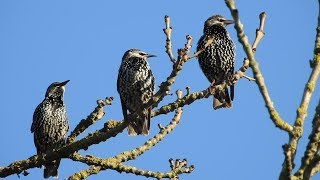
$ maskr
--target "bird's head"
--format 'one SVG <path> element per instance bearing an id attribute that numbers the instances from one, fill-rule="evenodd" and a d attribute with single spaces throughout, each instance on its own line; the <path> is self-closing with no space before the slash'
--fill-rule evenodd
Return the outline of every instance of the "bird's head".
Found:
<path id="1" fill-rule="evenodd" d="M 148 58 L 153 57 L 157 57 L 154 55 L 148 54 L 138 49 L 131 49 L 127 51 L 126 51 L 122 59 L 123 60 L 127 60 L 133 58 L 137 58 L 146 60 Z"/>
<path id="2" fill-rule="evenodd" d="M 45 97 L 48 98 L 54 98 L 52 99 L 63 97 L 64 91 L 65 91 L 65 87 L 64 86 L 71 80 L 66 80 L 68 81 L 60 82 L 55 82 L 50 85 L 47 90 L 46 93 Z"/>
<path id="3" fill-rule="evenodd" d="M 224 16 L 218 15 L 214 15 L 210 17 L 205 21 L 204 28 L 205 31 L 207 29 L 210 28 L 215 25 L 224 27 L 224 28 L 228 25 L 234 23 L 234 21 L 232 20 L 228 20 L 223 17 Z"/>

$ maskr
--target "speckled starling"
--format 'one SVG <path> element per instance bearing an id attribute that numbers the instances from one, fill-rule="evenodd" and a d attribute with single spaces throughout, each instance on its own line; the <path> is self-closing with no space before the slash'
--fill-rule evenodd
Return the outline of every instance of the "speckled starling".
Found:
<path id="1" fill-rule="evenodd" d="M 47 153 L 48 151 L 62 147 L 65 143 L 65 136 L 69 128 L 68 123 L 66 110 L 63 98 L 65 87 L 64 87 L 69 81 L 69 80 L 62 82 L 55 82 L 50 85 L 47 90 L 45 96 L 44 100 L 37 106 L 33 115 L 33 120 L 31 128 L 31 132 L 34 133 L 34 143 L 36 147 L 38 155 L 43 153 Z M 60 158 L 51 162 L 46 162 L 44 165 L 44 178 L 47 178 L 51 176 L 56 177 L 58 176 L 58 169 L 60 162 Z"/>
<path id="2" fill-rule="evenodd" d="M 147 58 L 156 56 L 151 55 L 137 49 L 130 49 L 123 54 L 122 62 L 120 66 L 118 75 L 117 84 L 117 89 L 120 96 L 122 108 L 123 115 L 125 120 L 130 121 L 128 128 L 128 133 L 130 136 L 141 135 L 148 135 L 150 126 L 151 110 L 152 108 L 145 109 L 141 112 L 138 112 L 139 116 L 135 119 L 131 120 L 127 119 L 128 113 L 135 113 L 141 106 L 149 101 L 152 97 L 154 93 L 154 77 L 147 61 Z"/>
<path id="3" fill-rule="evenodd" d="M 203 49 L 206 43 L 210 38 L 214 37 L 213 41 L 210 45 L 205 48 L 203 52 L 199 54 L 198 59 L 199 64 L 206 78 L 210 81 L 211 85 L 218 85 L 232 78 L 234 71 L 235 48 L 234 44 L 225 28 L 229 24 L 234 22 L 231 20 L 227 20 L 220 15 L 215 15 L 210 17 L 205 21 L 203 33 L 205 33 L 201 37 L 198 42 L 197 50 Z M 222 91 L 215 94 L 213 101 L 213 108 L 215 109 L 223 107 L 227 107 L 228 108 L 232 106 L 232 102 L 234 95 L 234 88 L 232 85 L 230 88 L 230 96 L 227 87 Z"/>

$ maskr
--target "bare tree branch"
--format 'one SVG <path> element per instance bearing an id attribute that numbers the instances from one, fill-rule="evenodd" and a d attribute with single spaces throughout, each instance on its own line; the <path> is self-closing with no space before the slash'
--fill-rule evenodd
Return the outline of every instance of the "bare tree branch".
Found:
<path id="1" fill-rule="evenodd" d="M 204 49 L 201 49 L 193 54 L 193 55 L 188 57 L 188 59 L 191 59 L 196 57 L 201 53 L 211 44 L 212 44 L 215 38 L 213 35 L 212 37 L 208 39 L 204 47 L 202 48 Z"/>
<path id="2" fill-rule="evenodd" d="M 73 155 L 73 160 L 79 161 L 88 164 L 96 165 L 102 167 L 98 170 L 104 170 L 108 169 L 115 170 L 121 173 L 124 172 L 142 176 L 155 178 L 159 179 L 164 178 L 174 178 L 181 174 L 190 173 L 194 170 L 194 166 L 192 165 L 189 167 L 186 166 L 186 162 L 182 167 L 180 166 L 174 167 L 174 168 L 167 172 L 158 172 L 147 170 L 138 169 L 138 168 L 129 165 L 125 165 L 112 159 L 106 159 L 94 158 L 90 156 L 88 156 L 84 157 L 78 154 L 74 156 Z M 74 174 L 67 179 L 72 180 L 84 179 L 83 178 L 83 177 L 87 178 L 89 176 L 96 173 L 94 172 L 97 170 L 91 171 L 89 170 L 91 167 L 90 168 Z"/>
<path id="3" fill-rule="evenodd" d="M 312 163 L 313 165 L 312 164 L 313 167 L 311 172 L 311 176 L 312 176 L 320 171 L 320 155 L 318 154 L 316 154 L 313 159 Z"/>
<path id="4" fill-rule="evenodd" d="M 304 121 L 306 117 L 309 104 L 312 95 L 320 72 L 320 53 L 319 49 L 320 45 L 320 9 L 319 11 L 318 20 L 318 24 L 314 49 L 314 57 L 311 68 L 312 68 L 312 71 L 304 89 L 302 99 L 298 109 L 297 110 L 297 114 L 295 122 L 294 121 L 293 132 L 289 139 L 289 145 L 292 150 L 292 157 L 294 157 L 296 152 L 297 147 L 300 137 L 301 139 L 303 129 Z M 300 169 L 296 172 L 295 177 L 299 177 L 303 176 L 304 178 L 308 178 L 312 171 L 312 167 L 308 168 L 308 173 L 304 177 L 304 172 L 305 168 L 307 168 L 310 160 L 314 155 L 313 154 L 314 149 L 313 140 L 310 139 L 307 149 L 305 152 L 305 156 L 303 157 L 302 162 Z M 318 133 L 314 128 L 309 137 L 314 138 L 314 133 Z M 284 167 L 280 174 L 280 179 L 284 179 L 283 175 Z M 319 3 L 320 8 L 320 0 Z"/>
<path id="5" fill-rule="evenodd" d="M 153 137 L 146 141 L 144 145 L 138 147 L 132 150 L 123 152 L 113 157 L 115 159 L 120 162 L 125 162 L 131 160 L 132 160 L 146 152 L 146 151 L 150 149 L 158 143 L 168 134 L 174 129 L 179 122 L 181 117 L 182 112 L 182 108 L 178 108 L 171 122 L 165 127 L 160 130 L 160 132 Z"/>
<path id="6" fill-rule="evenodd" d="M 13 174 L 18 174 L 22 172 L 24 170 L 36 167 L 40 167 L 42 165 L 47 161 L 52 161 L 59 158 L 66 158 L 71 154 L 74 152 L 82 149 L 86 150 L 87 148 L 93 144 L 97 144 L 117 135 L 119 133 L 123 131 L 127 126 L 128 125 L 124 122 L 119 122 L 115 127 L 109 130 L 108 131 L 105 127 L 99 130 L 94 133 L 90 134 L 86 137 L 82 139 L 69 144 L 64 146 L 63 147 L 56 150 L 51 151 L 46 154 L 36 155 L 32 156 L 25 160 L 18 161 L 12 162 L 9 166 L 0 168 L 0 177 L 6 177 Z"/>
<path id="7" fill-rule="evenodd" d="M 100 172 L 101 168 L 101 166 L 95 166 L 93 165 L 88 168 L 89 169 L 82 170 L 74 174 L 67 179 L 70 180 L 76 180 L 85 179 L 89 177 L 90 175 L 97 174 Z"/>
<path id="8" fill-rule="evenodd" d="M 95 165 L 95 167 L 92 171 L 93 166 L 88 169 L 80 171 L 68 178 L 71 179 L 80 179 L 83 177 L 87 177 L 92 174 L 96 174 L 97 171 L 109 169 L 115 170 L 119 172 L 133 173 L 136 174 L 148 177 L 152 177 L 159 178 L 157 177 L 165 178 L 165 177 L 169 178 L 176 174 L 187 173 L 187 171 L 182 170 L 183 166 L 179 166 L 172 170 L 172 172 L 166 173 L 160 173 L 158 172 L 154 173 L 150 171 L 146 171 L 140 170 L 134 167 L 123 165 L 120 163 L 132 160 L 139 156 L 151 148 L 159 142 L 168 134 L 174 129 L 179 122 L 181 117 L 182 109 L 178 108 L 171 122 L 165 127 L 160 129 L 160 132 L 153 137 L 148 140 L 145 144 L 136 148 L 132 150 L 123 152 L 113 157 L 105 159 L 101 159 L 93 156 L 88 156 L 84 157 L 77 153 L 74 153 L 70 158 L 75 161 L 79 161 L 85 163 L 89 165 Z M 96 166 L 100 166 L 100 168 L 96 168 Z M 188 169 L 188 173 L 189 171 L 192 169 Z"/>
<path id="9" fill-rule="evenodd" d="M 263 77 L 254 56 L 258 45 L 264 35 L 263 31 L 266 15 L 264 12 L 259 15 L 260 23 L 259 27 L 256 31 L 256 36 L 252 45 L 249 44 L 248 39 L 243 30 L 243 26 L 240 21 L 234 0 L 225 0 L 234 20 L 238 38 L 247 56 L 244 60 L 241 68 L 236 72 L 231 80 L 204 90 L 199 92 L 190 93 L 190 87 L 186 88 L 185 96 L 181 90 L 176 91 L 177 98 L 172 102 L 152 111 L 152 117 L 171 112 L 177 110 L 172 120 L 167 126 L 163 127 L 159 124 L 159 128 L 160 132 L 148 140 L 142 145 L 130 150 L 122 152 L 113 157 L 104 159 L 90 155 L 83 156 L 76 151 L 81 150 L 85 150 L 92 145 L 103 142 L 123 131 L 127 126 L 129 122 L 123 120 L 119 121 L 109 120 L 104 123 L 104 127 L 94 132 L 90 133 L 85 137 L 79 140 L 75 140 L 79 135 L 96 122 L 102 119 L 104 115 L 103 107 L 112 103 L 113 98 L 107 98 L 104 100 L 98 100 L 96 108 L 89 114 L 87 118 L 81 120 L 67 139 L 67 144 L 59 149 L 54 149 L 46 154 L 41 154 L 32 156 L 25 160 L 16 161 L 5 167 L 0 167 L 0 177 L 6 177 L 13 174 L 18 174 L 22 172 L 26 175 L 28 174 L 25 170 L 36 167 L 41 167 L 45 162 L 54 160 L 60 158 L 67 158 L 87 164 L 89 168 L 76 172 L 67 179 L 84 179 L 103 170 L 114 170 L 121 173 L 122 172 L 160 179 L 165 178 L 172 180 L 177 180 L 180 174 L 189 173 L 194 170 L 193 165 L 187 167 L 187 160 L 169 160 L 170 166 L 170 170 L 166 172 L 160 172 L 140 169 L 123 163 L 135 159 L 152 148 L 176 127 L 180 120 L 182 111 L 181 107 L 188 105 L 199 99 L 207 98 L 212 95 L 228 86 L 233 85 L 241 78 L 245 78 L 256 83 L 262 96 L 271 119 L 275 126 L 289 134 L 289 143 L 283 146 L 283 152 L 285 157 L 279 179 L 310 179 L 312 175 L 320 171 L 320 157 L 318 153 L 320 149 L 320 100 L 313 121 L 313 129 L 309 136 L 309 142 L 306 148 L 304 155 L 301 160 L 301 166 L 293 176 L 292 169 L 294 169 L 294 160 L 298 142 L 301 137 L 307 110 L 318 78 L 320 73 L 320 12 L 319 12 L 317 32 L 314 50 L 314 58 L 310 63 L 312 70 L 308 82 L 306 83 L 301 102 L 297 111 L 297 115 L 293 126 L 284 121 L 276 110 L 270 97 Z M 170 94 L 170 89 L 176 78 L 183 67 L 184 63 L 191 59 L 196 57 L 208 46 L 214 41 L 215 37 L 209 38 L 203 49 L 199 50 L 189 57 L 192 39 L 190 35 L 186 35 L 186 42 L 183 48 L 178 49 L 177 54 L 177 59 L 175 59 L 172 50 L 172 42 L 171 38 L 172 30 L 169 16 L 165 16 L 165 26 L 163 30 L 166 38 L 165 51 L 173 64 L 172 69 L 166 80 L 161 83 L 158 90 L 154 95 L 149 102 L 140 107 L 135 113 L 129 115 L 128 119 L 133 119 L 141 113 L 144 109 L 157 107 L 164 97 Z M 252 69 L 254 78 L 244 75 L 249 66 Z"/>
<path id="10" fill-rule="evenodd" d="M 260 28 L 256 29 L 256 34 L 255 39 L 252 45 L 252 48 L 254 52 L 255 52 L 258 45 L 260 41 L 263 37 L 265 33 L 263 31 L 266 17 L 266 13 L 264 12 L 263 12 L 259 15 L 260 23 L 259 27 Z"/>
<path id="11" fill-rule="evenodd" d="M 166 36 L 166 44 L 165 49 L 166 47 L 166 52 L 168 55 L 172 63 L 175 63 L 176 61 L 174 57 L 172 52 L 172 48 L 171 37 L 172 29 L 170 25 L 170 17 L 166 15 L 165 18 L 165 28 L 163 30 Z"/>
<path id="12" fill-rule="evenodd" d="M 291 180 L 292 178 L 292 171 L 293 167 L 292 160 L 292 151 L 290 147 L 286 144 L 281 148 L 283 148 L 283 152 L 285 157 L 285 162 L 284 162 L 285 164 L 283 172 L 284 170 L 283 178 L 284 176 L 287 180 Z"/>
<path id="13" fill-rule="evenodd" d="M 303 156 L 301 160 L 301 165 L 299 169 L 295 174 L 296 177 L 299 177 L 305 179 L 310 179 L 312 169 L 315 167 L 311 166 L 314 164 L 312 163 L 311 163 L 315 157 L 315 156 L 319 150 L 320 146 L 319 147 L 320 137 L 320 100 L 316 109 L 316 112 L 313 119 L 313 127 L 312 131 L 309 136 L 309 141 Z"/>
<path id="14" fill-rule="evenodd" d="M 82 133 L 90 126 L 102 118 L 104 115 L 103 109 L 105 105 L 111 105 L 112 101 L 113 101 L 113 97 L 106 97 L 106 99 L 104 100 L 98 100 L 97 102 L 97 106 L 95 109 L 86 119 L 82 119 L 79 123 L 71 133 L 67 139 L 67 144 L 68 144 L 75 141 L 76 137 Z"/>
<path id="15" fill-rule="evenodd" d="M 235 21 L 235 29 L 236 29 L 239 42 L 241 43 L 246 54 L 248 59 L 249 59 L 250 67 L 252 68 L 256 84 L 258 85 L 260 92 L 264 100 L 269 113 L 271 119 L 275 125 L 277 127 L 291 134 L 293 129 L 292 126 L 283 120 L 282 119 L 277 111 L 273 105 L 273 103 L 270 97 L 266 86 L 264 82 L 264 80 L 254 56 L 253 50 L 251 46 L 248 42 L 248 38 L 244 33 L 243 29 L 243 25 L 241 23 L 238 15 L 238 11 L 235 6 L 235 4 L 233 0 L 225 0 L 226 3 Z"/>

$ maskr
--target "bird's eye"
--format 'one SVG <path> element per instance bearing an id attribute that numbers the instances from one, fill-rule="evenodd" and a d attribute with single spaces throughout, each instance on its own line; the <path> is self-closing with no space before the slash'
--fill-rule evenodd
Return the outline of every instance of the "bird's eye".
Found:
<path id="1" fill-rule="evenodd" d="M 144 56 L 147 54 L 140 52 L 139 55 Z"/>
<path id="2" fill-rule="evenodd" d="M 219 18 L 218 21 L 223 22 L 224 20 L 225 19 Z"/>

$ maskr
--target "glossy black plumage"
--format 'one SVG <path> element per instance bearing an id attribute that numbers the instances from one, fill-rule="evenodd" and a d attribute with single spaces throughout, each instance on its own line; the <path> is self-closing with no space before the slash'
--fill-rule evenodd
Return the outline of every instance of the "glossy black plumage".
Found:
<path id="1" fill-rule="evenodd" d="M 33 120 L 31 128 L 31 131 L 34 135 L 34 143 L 37 150 L 37 154 L 45 153 L 53 149 L 61 148 L 65 143 L 65 136 L 69 128 L 66 110 L 63 98 L 63 95 L 65 90 L 64 86 L 69 82 L 69 80 L 64 82 L 55 82 L 51 84 L 48 88 L 44 99 L 37 107 L 34 112 L 33 116 Z M 50 162 L 46 162 L 44 165 L 44 178 L 47 178 L 51 176 L 56 177 L 58 176 L 58 168 L 60 163 L 60 159 Z"/>
<path id="2" fill-rule="evenodd" d="M 127 118 L 128 113 L 133 113 L 137 111 L 142 105 L 146 103 L 150 100 L 154 93 L 154 77 L 146 58 L 153 57 L 155 55 L 150 55 L 140 50 L 136 49 L 131 49 L 126 51 L 123 57 L 119 70 L 117 82 L 117 89 L 120 96 L 123 114 L 125 120 L 129 120 Z M 150 126 L 151 108 L 144 110 L 138 118 L 130 121 L 128 128 L 128 133 L 130 136 L 139 135 L 148 135 Z"/>
<path id="3" fill-rule="evenodd" d="M 198 61 L 202 71 L 209 81 L 214 85 L 218 85 L 231 78 L 234 72 L 235 47 L 233 42 L 225 28 L 229 24 L 234 22 L 226 19 L 219 15 L 215 15 L 208 18 L 205 23 L 204 26 L 203 34 L 199 40 L 197 46 L 197 50 L 203 49 L 207 41 L 212 37 L 214 37 L 213 41 L 203 52 L 198 55 Z M 214 94 L 213 107 L 215 109 L 223 107 L 231 107 L 234 94 L 234 88 L 232 85 L 230 88 L 230 96 L 227 87 L 224 91 Z"/>

